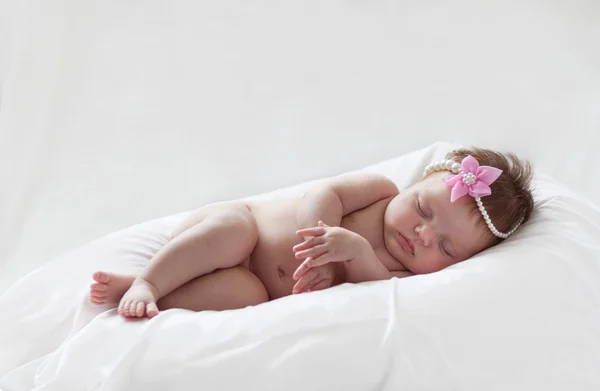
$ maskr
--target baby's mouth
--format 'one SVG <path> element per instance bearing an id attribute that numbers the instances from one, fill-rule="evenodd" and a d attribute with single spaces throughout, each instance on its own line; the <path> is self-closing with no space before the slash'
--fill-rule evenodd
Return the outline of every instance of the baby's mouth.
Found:
<path id="1" fill-rule="evenodd" d="M 397 237 L 398 242 L 404 251 L 409 254 L 414 255 L 414 244 L 400 233 L 399 231 L 398 233 L 398 239 Z"/>
<path id="2" fill-rule="evenodd" d="M 411 249 L 411 254 L 414 255 L 414 252 L 415 246 L 413 241 L 407 238 L 408 239 L 406 239 Z"/>

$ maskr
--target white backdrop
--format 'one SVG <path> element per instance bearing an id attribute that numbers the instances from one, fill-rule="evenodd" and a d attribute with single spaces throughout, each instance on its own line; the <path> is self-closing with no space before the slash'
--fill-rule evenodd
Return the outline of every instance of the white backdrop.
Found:
<path id="1" fill-rule="evenodd" d="M 339 1 L 180 1 L 0 0 L 0 292 L 15 279 L 59 254 L 96 237 L 145 220 L 190 209 L 215 200 L 250 195 L 374 163 L 441 140 L 513 150 L 532 160 L 536 166 L 600 203 L 600 180 L 595 173 L 600 161 L 596 154 L 600 146 L 600 3 L 592 0 L 487 1 L 459 0 L 450 2 L 357 0 Z"/>

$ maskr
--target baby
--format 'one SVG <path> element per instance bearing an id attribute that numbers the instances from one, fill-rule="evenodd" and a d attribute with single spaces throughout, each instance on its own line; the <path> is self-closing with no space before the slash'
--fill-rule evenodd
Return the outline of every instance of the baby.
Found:
<path id="1" fill-rule="evenodd" d="M 502 154 L 491 150 L 472 148 L 453 151 L 442 161 L 428 165 L 421 180 L 402 192 L 386 177 L 373 174 L 357 174 L 335 177 L 305 193 L 302 198 L 266 201 L 233 201 L 210 204 L 195 211 L 174 230 L 168 243 L 154 255 L 147 267 L 138 276 L 120 275 L 101 271 L 94 273 L 89 300 L 96 304 L 118 303 L 118 313 L 125 317 L 154 317 L 163 309 L 180 308 L 198 311 L 242 308 L 297 293 L 319 290 L 347 282 L 356 283 L 435 272 L 468 258 L 502 241 L 528 220 L 534 206 L 530 188 L 532 175 L 530 165 L 511 154 Z"/>

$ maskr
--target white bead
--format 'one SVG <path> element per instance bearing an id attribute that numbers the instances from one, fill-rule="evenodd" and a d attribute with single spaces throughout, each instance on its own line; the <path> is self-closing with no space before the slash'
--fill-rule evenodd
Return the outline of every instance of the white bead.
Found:
<path id="1" fill-rule="evenodd" d="M 449 170 L 450 170 L 452 166 L 455 163 L 451 160 L 446 160 L 445 164 L 445 168 Z"/>
<path id="2" fill-rule="evenodd" d="M 461 165 L 458 163 L 454 162 L 451 167 L 451 170 L 455 173 L 459 172 L 460 168 L 461 170 Z"/>
<path id="3" fill-rule="evenodd" d="M 476 183 L 476 177 L 473 173 L 469 172 L 468 174 L 464 175 L 462 180 L 464 184 L 468 186 L 472 185 Z"/>

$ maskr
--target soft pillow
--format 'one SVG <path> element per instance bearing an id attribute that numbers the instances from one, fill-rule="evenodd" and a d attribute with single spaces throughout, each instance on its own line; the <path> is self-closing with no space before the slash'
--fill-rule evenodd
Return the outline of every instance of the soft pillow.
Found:
<path id="1" fill-rule="evenodd" d="M 88 304 L 86 294 L 92 272 L 98 269 L 131 272 L 142 267 L 166 241 L 169 231 L 185 214 L 159 219 L 109 235 L 70 252 L 21 279 L 0 298 L 0 312 L 4 321 L 0 323 L 0 390 L 24 390 L 36 387 L 46 390 L 187 390 L 193 387 L 205 389 L 288 390 L 399 390 L 460 389 L 531 390 L 600 389 L 600 310 L 600 209 L 550 178 L 539 174 L 536 178 L 536 209 L 529 223 L 502 244 L 457 265 L 434 274 L 355 285 L 348 284 L 320 292 L 293 296 L 243 310 L 197 313 L 181 310 L 164 311 L 152 320 L 127 321 L 116 315 L 117 310 Z M 440 158 L 455 145 L 440 143 L 364 169 L 387 175 L 403 188 L 419 177 L 426 163 Z M 301 194 L 310 184 L 304 184 L 256 197 L 275 198 Z"/>

